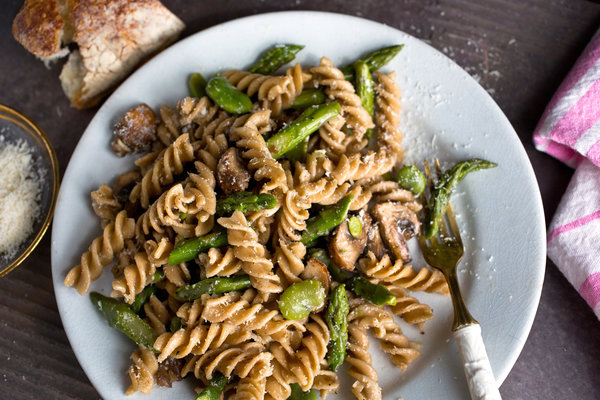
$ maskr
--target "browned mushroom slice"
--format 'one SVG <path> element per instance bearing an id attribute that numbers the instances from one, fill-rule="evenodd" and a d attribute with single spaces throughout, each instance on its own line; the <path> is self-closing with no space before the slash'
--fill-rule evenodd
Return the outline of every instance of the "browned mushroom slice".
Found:
<path id="1" fill-rule="evenodd" d="M 149 150 L 151 145 L 157 139 L 157 132 L 158 120 L 153 110 L 147 105 L 142 103 L 131 109 L 125 113 L 113 129 L 114 139 L 111 145 L 112 150 L 118 155 L 123 156 L 129 153 L 135 153 Z"/>
<path id="2" fill-rule="evenodd" d="M 314 258 L 310 258 L 307 263 L 303 272 L 301 273 L 300 277 L 305 280 L 317 280 L 322 284 L 328 294 L 331 286 L 331 278 L 328 270 L 325 264 L 318 260 Z M 324 309 L 325 305 L 319 309 L 314 312 L 319 312 Z"/>
<path id="3" fill-rule="evenodd" d="M 370 226 L 367 234 L 368 238 L 367 245 L 367 249 L 373 253 L 377 259 L 381 259 L 386 254 L 386 250 L 380 233 L 379 223 L 375 223 Z"/>
<path id="4" fill-rule="evenodd" d="M 367 243 L 368 233 L 371 223 L 371 219 L 367 213 L 362 212 L 357 216 L 361 220 L 362 226 L 361 232 L 356 238 L 350 233 L 347 220 L 337 227 L 337 229 L 329 242 L 329 249 L 330 255 L 334 263 L 345 270 L 351 271 L 355 269 L 355 264 L 362 253 Z"/>
<path id="5" fill-rule="evenodd" d="M 227 150 L 220 158 L 217 165 L 217 179 L 219 186 L 223 191 L 227 195 L 247 189 L 250 179 L 250 174 L 246 169 L 240 157 L 239 157 L 237 149 L 232 147 Z"/>
<path id="6" fill-rule="evenodd" d="M 398 203 L 390 202 L 378 203 L 373 207 L 372 212 L 380 227 L 380 231 L 385 242 L 396 258 L 401 260 L 405 263 L 411 261 L 411 256 L 406 241 L 419 233 L 420 225 L 416 213 L 408 208 Z"/>
<path id="7" fill-rule="evenodd" d="M 315 258 L 311 258 L 306 264 L 304 270 L 300 276 L 303 280 L 312 279 L 320 282 L 328 293 L 331 286 L 331 277 L 328 270 L 327 271 L 327 266 L 320 261 Z"/>

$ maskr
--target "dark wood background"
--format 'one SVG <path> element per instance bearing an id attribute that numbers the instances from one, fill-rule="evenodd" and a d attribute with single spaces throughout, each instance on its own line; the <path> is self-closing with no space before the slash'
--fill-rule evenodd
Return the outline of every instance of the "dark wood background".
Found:
<path id="1" fill-rule="evenodd" d="M 272 11 L 297 9 L 330 11 L 359 16 L 381 22 L 423 39 L 445 53 L 479 80 L 500 106 L 514 126 L 533 164 L 543 198 L 547 222 L 549 222 L 573 171 L 550 157 L 535 150 L 532 143 L 532 132 L 550 98 L 600 24 L 600 5 L 584 0 L 331 0 L 327 2 L 310 0 L 250 1 L 206 1 L 164 0 L 165 4 L 188 24 L 183 37 L 216 24 L 243 16 Z M 0 281 L 0 399 L 91 399 L 99 397 L 81 369 L 71 349 L 61 324 L 52 287 L 50 265 L 50 234 L 47 234 L 33 254 L 18 268 Z M 530 336 L 516 364 L 500 390 L 505 399 L 598 399 L 600 391 L 600 322 L 552 262 L 548 261 L 541 301 Z M 62 173 L 79 138 L 97 109 L 79 111 L 70 107 L 61 90 L 58 78 L 60 64 L 48 69 L 14 41 L 10 32 L 11 21 L 21 5 L 21 0 L 3 0 L 0 15 L 0 102 L 24 112 L 40 125 L 50 137 L 58 155 Z"/>

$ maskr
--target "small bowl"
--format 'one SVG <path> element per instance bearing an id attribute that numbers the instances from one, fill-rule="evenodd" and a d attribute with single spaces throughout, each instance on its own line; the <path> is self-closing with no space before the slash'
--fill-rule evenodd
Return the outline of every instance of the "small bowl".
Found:
<path id="1" fill-rule="evenodd" d="M 0 254 L 0 277 L 4 276 L 15 268 L 33 251 L 44 235 L 49 225 L 53 215 L 59 187 L 59 170 L 57 157 L 48 137 L 36 124 L 23 114 L 9 107 L 0 104 L 0 133 L 6 143 L 13 144 L 20 140 L 24 141 L 32 150 L 34 168 L 44 172 L 44 178 L 42 184 L 40 206 L 40 213 L 34 222 L 31 234 L 20 244 L 14 256 L 8 258 L 6 254 Z"/>

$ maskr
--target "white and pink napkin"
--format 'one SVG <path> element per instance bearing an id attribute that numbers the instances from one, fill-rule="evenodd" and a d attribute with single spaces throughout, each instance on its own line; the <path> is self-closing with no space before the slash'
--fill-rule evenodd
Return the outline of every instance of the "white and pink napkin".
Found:
<path id="1" fill-rule="evenodd" d="M 572 167 L 576 170 L 551 222 L 548 232 L 548 255 L 594 311 L 600 320 L 600 30 L 591 41 L 549 103 L 534 133 L 534 142 L 537 149 L 546 152 Z"/>

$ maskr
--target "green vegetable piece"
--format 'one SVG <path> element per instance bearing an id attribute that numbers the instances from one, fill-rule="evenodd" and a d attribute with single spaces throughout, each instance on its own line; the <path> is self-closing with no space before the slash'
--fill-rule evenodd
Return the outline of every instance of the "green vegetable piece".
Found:
<path id="1" fill-rule="evenodd" d="M 346 348 L 348 340 L 348 327 L 347 316 L 349 312 L 349 305 L 344 283 L 335 288 L 330 295 L 326 318 L 330 334 L 330 340 L 328 346 L 327 360 L 331 370 L 335 372 L 344 361 L 346 356 Z"/>
<path id="2" fill-rule="evenodd" d="M 257 195 L 250 192 L 242 191 L 244 192 L 237 192 L 217 201 L 216 212 L 219 215 L 230 215 L 236 210 L 244 213 L 266 209 L 273 209 L 277 204 L 277 200 L 272 194 L 262 193 Z"/>
<path id="3" fill-rule="evenodd" d="M 362 60 L 357 60 L 354 65 L 355 73 L 355 86 L 357 95 L 360 97 L 362 105 L 369 113 L 372 117 L 374 110 L 374 84 L 372 76 L 367 63 Z"/>
<path id="4" fill-rule="evenodd" d="M 201 98 L 207 95 L 205 89 L 207 84 L 205 79 L 202 74 L 198 73 L 193 73 L 190 77 L 188 81 L 188 87 L 190 96 L 196 98 Z"/>
<path id="5" fill-rule="evenodd" d="M 353 194 L 350 194 L 341 199 L 339 202 L 334 205 L 329 206 L 322 210 L 320 214 L 314 217 L 311 217 L 307 222 L 306 229 L 302 232 L 301 242 L 310 248 L 318 237 L 328 235 L 331 231 L 345 220 L 347 215 L 348 210 L 353 198 Z"/>
<path id="6" fill-rule="evenodd" d="M 215 277 L 199 281 L 194 284 L 181 287 L 176 291 L 174 296 L 177 300 L 184 301 L 192 301 L 200 297 L 204 294 L 220 294 L 238 290 L 244 290 L 251 287 L 250 279 L 248 275 L 238 275 L 240 276 L 224 277 Z"/>
<path id="7" fill-rule="evenodd" d="M 311 389 L 304 393 L 298 383 L 293 383 L 290 385 L 291 389 L 291 393 L 289 397 L 288 396 L 288 400 L 317 400 L 317 397 L 315 391 Z"/>
<path id="8" fill-rule="evenodd" d="M 157 337 L 156 333 L 152 327 L 138 316 L 127 304 L 112 298 L 107 297 L 95 292 L 91 292 L 90 297 L 91 301 L 100 311 L 110 326 L 119 330 L 127 335 L 131 339 L 138 344 L 146 348 L 153 350 L 153 345 Z"/>
<path id="9" fill-rule="evenodd" d="M 171 265 L 175 265 L 195 259 L 197 255 L 208 250 L 209 249 L 214 247 L 218 248 L 227 245 L 227 235 L 226 231 L 222 231 L 218 232 L 215 232 L 196 238 L 179 241 L 169 256 L 168 263 Z"/>
<path id="10" fill-rule="evenodd" d="M 196 400 L 219 400 L 228 380 L 225 376 L 218 372 L 216 372 L 205 389 L 196 397 Z"/>
<path id="11" fill-rule="evenodd" d="M 357 276 L 350 281 L 350 288 L 355 294 L 364 298 L 377 305 L 396 305 L 396 298 L 388 289 L 381 285 L 371 283 L 363 277 Z"/>
<path id="12" fill-rule="evenodd" d="M 357 237 L 361 235 L 362 231 L 362 223 L 361 221 L 358 217 L 354 216 L 349 219 L 348 224 L 349 231 L 350 233 L 353 237 Z"/>
<path id="13" fill-rule="evenodd" d="M 309 252 L 309 258 L 314 258 L 325 264 L 331 276 L 336 282 L 343 283 L 347 281 L 348 279 L 349 272 L 342 269 L 333 263 L 326 250 L 319 248 L 312 248 Z"/>
<path id="14" fill-rule="evenodd" d="M 286 158 L 293 162 L 299 161 L 297 162 L 303 162 L 306 158 L 308 147 L 309 137 L 306 137 L 303 141 L 286 153 Z"/>
<path id="15" fill-rule="evenodd" d="M 176 316 L 172 318 L 170 322 L 169 327 L 170 332 L 174 333 L 180 329 L 182 325 L 182 319 Z"/>
<path id="16" fill-rule="evenodd" d="M 271 154 L 276 160 L 295 147 L 319 128 L 324 123 L 340 113 L 340 105 L 336 102 L 309 107 L 294 121 L 282 129 L 277 133 L 268 139 L 266 143 Z"/>
<path id="17" fill-rule="evenodd" d="M 319 281 L 315 280 L 306 280 L 292 284 L 281 295 L 279 301 L 279 308 L 283 316 L 289 320 L 295 320 L 307 317 L 311 312 L 320 308 L 324 305 L 326 294 L 325 289 Z"/>
<path id="18" fill-rule="evenodd" d="M 253 66 L 248 69 L 249 72 L 267 75 L 273 74 L 277 69 L 293 60 L 298 52 L 304 48 L 304 45 L 280 44 L 275 46 L 271 49 L 264 53 L 262 57 Z"/>
<path id="19" fill-rule="evenodd" d="M 206 86 L 206 93 L 216 104 L 226 111 L 232 114 L 243 114 L 249 112 L 252 108 L 252 100 L 245 94 L 232 85 L 226 78 L 217 75 L 210 79 Z"/>
<path id="20" fill-rule="evenodd" d="M 398 172 L 396 176 L 396 180 L 402 188 L 410 191 L 418 197 L 425 189 L 426 185 L 426 179 L 423 173 L 415 166 L 410 165 L 402 167 Z"/>
<path id="21" fill-rule="evenodd" d="M 296 98 L 292 104 L 291 108 L 298 110 L 303 110 L 311 106 L 315 105 L 319 105 L 325 103 L 327 97 L 323 91 L 318 89 L 308 89 L 302 91 Z"/>
<path id="22" fill-rule="evenodd" d="M 180 211 L 179 216 L 180 220 L 183 221 L 187 218 L 188 214 L 189 213 L 181 212 Z"/>
<path id="23" fill-rule="evenodd" d="M 154 283 L 158 282 L 164 278 L 164 272 L 162 269 L 158 269 L 154 274 L 152 280 L 153 284 Z"/>
<path id="24" fill-rule="evenodd" d="M 431 238 L 437 233 L 441 219 L 445 212 L 449 202 L 451 192 L 466 175 L 471 172 L 496 167 L 496 163 L 491 162 L 481 159 L 472 159 L 457 163 L 451 168 L 445 171 L 440 178 L 438 182 L 434 185 L 428 206 L 427 218 L 425 222 L 424 237 Z"/>
<path id="25" fill-rule="evenodd" d="M 156 293 L 157 289 L 154 285 L 148 285 L 139 293 L 135 296 L 134 301 L 130 306 L 130 307 L 136 314 L 140 312 L 143 306 L 146 302 L 151 296 L 151 295 Z"/>
<path id="26" fill-rule="evenodd" d="M 365 62 L 371 72 L 374 72 L 387 64 L 401 51 L 404 45 L 394 45 L 373 51 L 362 58 L 360 60 Z M 344 78 L 349 81 L 354 81 L 354 67 L 352 63 L 340 69 L 344 74 Z"/>

